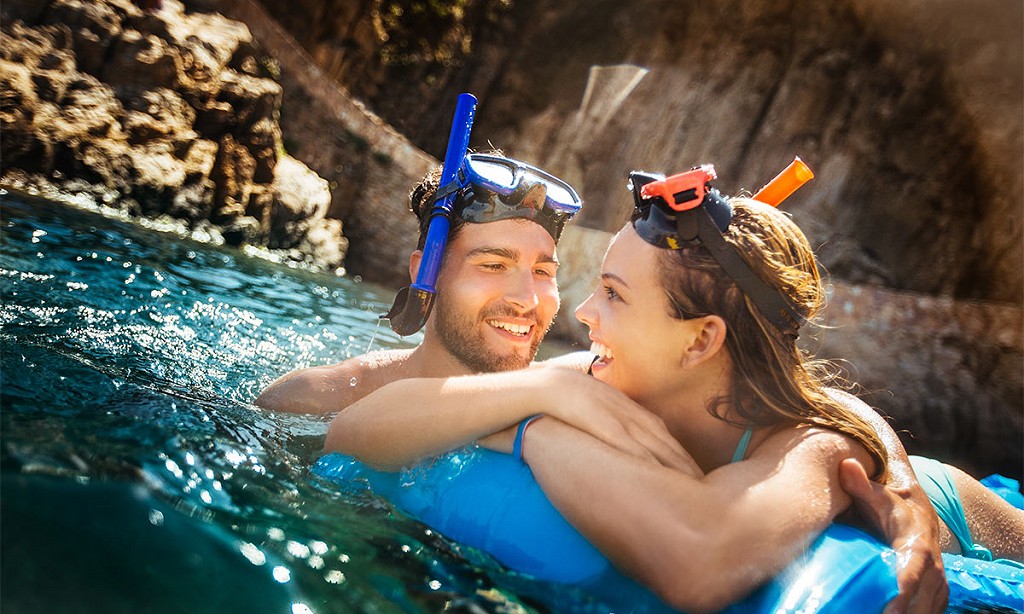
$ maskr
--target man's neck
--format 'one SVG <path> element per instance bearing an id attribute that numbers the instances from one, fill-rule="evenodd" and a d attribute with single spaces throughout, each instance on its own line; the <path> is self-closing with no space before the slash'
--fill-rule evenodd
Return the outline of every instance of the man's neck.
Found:
<path id="1" fill-rule="evenodd" d="M 456 358 L 442 346 L 438 340 L 428 333 L 424 338 L 423 342 L 412 351 L 405 364 L 408 373 L 407 377 L 436 378 L 450 377 L 473 374 L 474 372 Z"/>

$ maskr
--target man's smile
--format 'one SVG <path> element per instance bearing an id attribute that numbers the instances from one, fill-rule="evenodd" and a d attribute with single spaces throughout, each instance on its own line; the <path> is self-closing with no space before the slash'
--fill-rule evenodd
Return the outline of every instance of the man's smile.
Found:
<path id="1" fill-rule="evenodd" d="M 487 318 L 486 323 L 501 335 L 516 340 L 524 340 L 529 338 L 536 323 L 526 320 L 520 320 L 516 321 L 505 319 Z"/>

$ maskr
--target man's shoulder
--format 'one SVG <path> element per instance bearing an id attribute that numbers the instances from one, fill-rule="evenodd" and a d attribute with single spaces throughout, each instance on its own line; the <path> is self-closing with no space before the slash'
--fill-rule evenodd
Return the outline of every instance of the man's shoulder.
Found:
<path id="1" fill-rule="evenodd" d="M 305 413 L 329 413 L 339 411 L 383 385 L 402 377 L 405 364 L 412 350 L 380 350 L 347 359 L 336 364 L 299 369 L 285 375 L 269 386 L 256 400 L 256 404 L 269 409 Z"/>
<path id="2" fill-rule="evenodd" d="M 362 382 L 371 385 L 375 388 L 394 380 L 405 376 L 406 364 L 413 350 L 378 350 L 350 358 L 335 364 L 314 368 L 319 372 L 317 377 L 324 377 L 343 384 L 347 382 L 353 387 L 358 387 Z"/>

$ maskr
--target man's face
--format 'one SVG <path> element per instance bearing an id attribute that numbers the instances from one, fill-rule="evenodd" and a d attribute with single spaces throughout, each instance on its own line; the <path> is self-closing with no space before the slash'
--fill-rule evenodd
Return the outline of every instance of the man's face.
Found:
<path id="1" fill-rule="evenodd" d="M 560 306 L 556 278 L 557 265 L 553 238 L 538 224 L 523 219 L 509 219 L 482 224 L 466 224 L 449 244 L 438 282 L 438 292 L 431 320 L 442 346 L 459 361 L 475 372 L 491 372 L 526 368 L 530 363 Z"/>

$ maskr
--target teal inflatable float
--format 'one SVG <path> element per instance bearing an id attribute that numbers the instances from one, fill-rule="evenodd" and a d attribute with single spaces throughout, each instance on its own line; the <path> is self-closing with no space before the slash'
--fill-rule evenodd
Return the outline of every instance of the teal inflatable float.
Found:
<path id="1" fill-rule="evenodd" d="M 672 611 L 651 593 L 616 571 L 608 560 L 562 517 L 543 493 L 527 466 L 507 455 L 472 446 L 442 456 L 428 463 L 397 473 L 375 471 L 347 456 L 335 453 L 324 456 L 312 468 L 314 474 L 349 488 L 367 488 L 391 500 L 398 508 L 451 539 L 481 549 L 512 570 L 545 580 L 579 586 L 617 609 L 638 612 Z M 772 612 L 877 613 L 896 595 L 895 552 L 860 530 L 837 524 L 825 531 L 807 552 L 767 585 L 726 611 L 731 614 Z M 953 612 L 966 609 L 1024 611 L 1024 570 L 999 563 L 984 562 L 953 555 L 944 555 Z"/>

